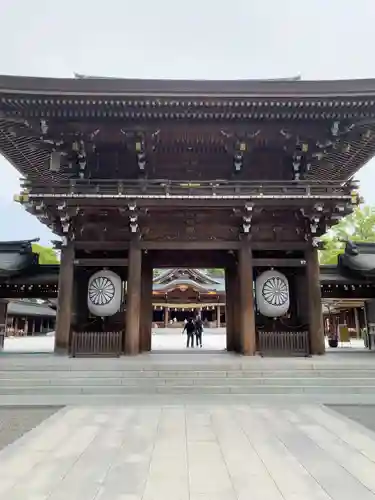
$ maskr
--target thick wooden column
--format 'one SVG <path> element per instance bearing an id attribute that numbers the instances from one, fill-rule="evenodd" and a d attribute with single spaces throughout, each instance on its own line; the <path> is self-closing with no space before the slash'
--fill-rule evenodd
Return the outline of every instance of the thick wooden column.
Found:
<path id="1" fill-rule="evenodd" d="M 87 302 L 87 294 L 89 278 L 92 272 L 81 267 L 77 267 L 75 270 L 74 282 L 73 299 L 71 317 L 71 326 L 74 331 L 83 331 L 88 328 L 89 320 L 89 312 Z"/>
<path id="2" fill-rule="evenodd" d="M 67 246 L 63 247 L 61 251 L 60 267 L 58 287 L 58 293 L 57 312 L 55 338 L 55 353 L 62 354 L 69 354 L 72 313 L 72 304 L 74 288 L 74 260 L 75 254 L 73 242 L 68 242 Z"/>
<path id="3" fill-rule="evenodd" d="M 359 312 L 357 307 L 356 306 L 353 310 L 354 314 L 355 327 L 356 331 L 356 338 L 360 338 L 361 336 L 361 331 L 359 317 Z"/>
<path id="4" fill-rule="evenodd" d="M 6 332 L 7 320 L 7 310 L 8 304 L 6 300 L 4 299 L 0 299 L 0 333 L 4 333 Z"/>
<path id="5" fill-rule="evenodd" d="M 168 307 L 164 307 L 164 327 L 166 328 L 168 327 L 169 319 L 169 311 Z"/>
<path id="6" fill-rule="evenodd" d="M 152 313 L 153 315 L 152 300 L 153 270 L 152 265 L 144 255 L 142 262 L 141 306 L 140 329 L 140 351 L 151 351 L 152 327 Z"/>
<path id="7" fill-rule="evenodd" d="M 217 305 L 216 316 L 218 317 L 216 318 L 217 324 L 217 328 L 220 328 L 221 312 L 221 310 L 220 305 Z"/>
<path id="8" fill-rule="evenodd" d="M 233 302 L 233 294 L 232 285 L 233 279 L 231 279 L 231 271 L 233 274 L 233 270 L 229 268 L 225 268 L 225 283 L 226 305 L 225 303 L 226 311 L 226 339 L 227 351 L 235 351 L 235 345 L 234 338 L 235 334 L 234 329 L 234 320 L 233 315 L 234 311 Z"/>
<path id="9" fill-rule="evenodd" d="M 227 351 L 241 352 L 240 329 L 240 304 L 239 281 L 237 264 L 234 265 L 226 269 L 225 275 L 226 293 L 226 310 L 227 332 Z"/>
<path id="10" fill-rule="evenodd" d="M 239 256 L 238 271 L 240 286 L 239 285 L 240 299 L 240 330 L 241 352 L 245 355 L 254 355 L 256 351 L 256 343 L 255 320 L 254 308 L 253 285 L 253 278 L 252 255 L 251 249 L 248 243 L 244 242 L 239 251 Z"/>
<path id="11" fill-rule="evenodd" d="M 318 249 L 311 247 L 306 253 L 306 263 L 307 285 L 308 307 L 309 326 L 310 346 L 311 354 L 325 354 L 325 346 L 324 331 L 322 309 L 321 291 L 320 284 L 320 273 L 318 255 Z"/>
<path id="12" fill-rule="evenodd" d="M 140 345 L 140 323 L 141 301 L 141 287 L 142 265 L 142 254 L 138 242 L 131 242 L 129 249 L 128 260 L 127 300 L 126 307 L 126 324 L 125 347 L 125 354 L 131 355 L 135 355 L 139 353 Z"/>
<path id="13" fill-rule="evenodd" d="M 237 271 L 235 266 L 231 266 L 225 270 L 225 303 L 226 310 L 225 314 L 227 327 L 227 351 L 233 351 L 238 352 L 239 348 L 239 322 L 237 314 L 237 308 L 236 306 L 239 300 Z"/>

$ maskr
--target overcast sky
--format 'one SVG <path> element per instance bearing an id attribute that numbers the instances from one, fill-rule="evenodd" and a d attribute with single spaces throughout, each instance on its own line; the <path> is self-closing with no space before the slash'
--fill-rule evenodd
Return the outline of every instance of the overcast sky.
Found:
<path id="1" fill-rule="evenodd" d="M 72 77 L 74 72 L 103 76 L 152 78 L 221 79 L 273 78 L 300 75 L 304 79 L 375 78 L 374 51 L 375 0 L 170 0 L 109 0 L 103 1 L 75 0 L 0 0 L 0 73 L 7 74 L 59 77 Z M 53 236 L 46 228 L 12 201 L 13 194 L 19 190 L 18 173 L 0 156 L 0 240 L 40 237 L 45 244 Z M 368 203 L 375 205 L 375 160 L 371 160 L 359 174 L 363 194 Z"/>

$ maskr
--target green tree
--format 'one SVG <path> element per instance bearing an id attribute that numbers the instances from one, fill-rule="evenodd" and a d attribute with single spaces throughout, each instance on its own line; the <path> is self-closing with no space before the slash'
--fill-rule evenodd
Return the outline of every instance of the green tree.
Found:
<path id="1" fill-rule="evenodd" d="M 38 254 L 38 261 L 40 265 L 50 265 L 59 264 L 59 260 L 56 252 L 53 248 L 40 245 L 36 243 L 32 243 L 32 249 L 34 253 Z"/>
<path id="2" fill-rule="evenodd" d="M 322 238 L 325 244 L 325 249 L 320 252 L 320 264 L 336 264 L 338 259 L 338 255 L 343 253 L 345 244 L 343 240 L 350 240 L 354 242 L 375 242 L 375 208 L 368 206 L 357 207 L 352 214 L 343 219 L 324 236 Z"/>

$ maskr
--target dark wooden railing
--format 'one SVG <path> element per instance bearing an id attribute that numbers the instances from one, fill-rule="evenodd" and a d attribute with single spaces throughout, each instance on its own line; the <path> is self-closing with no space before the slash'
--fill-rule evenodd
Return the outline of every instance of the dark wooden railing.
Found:
<path id="1" fill-rule="evenodd" d="M 108 332 L 95 332 L 83 331 L 81 332 L 73 332 L 71 354 L 72 357 L 87 356 L 118 357 L 121 355 L 122 339 L 122 331 Z"/>
<path id="2" fill-rule="evenodd" d="M 61 195 L 95 197 L 125 197 L 129 198 L 144 197 L 184 197 L 189 196 L 208 197 L 226 197 L 230 198 L 253 197 L 307 196 L 316 197 L 349 197 L 353 186 L 349 183 L 343 184 L 336 181 L 236 181 L 219 180 L 203 181 L 197 180 L 175 181 L 160 179 L 130 180 L 82 179 L 43 184 L 31 183 L 27 180 L 22 184 L 30 193 L 31 197 L 41 195 L 51 195 L 57 198 Z"/>
<path id="3" fill-rule="evenodd" d="M 310 351 L 309 346 L 309 336 L 307 331 L 260 331 L 258 333 L 258 351 L 264 355 L 293 355 L 308 356 Z"/>

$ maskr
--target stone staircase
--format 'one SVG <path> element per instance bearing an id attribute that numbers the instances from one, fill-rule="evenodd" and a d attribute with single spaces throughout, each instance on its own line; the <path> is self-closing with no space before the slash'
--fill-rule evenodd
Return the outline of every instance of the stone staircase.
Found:
<path id="1" fill-rule="evenodd" d="M 0 404 L 112 404 L 132 402 L 147 404 L 157 401 L 168 404 L 173 402 L 190 401 L 203 404 L 207 401 L 252 402 L 267 400 L 276 402 L 291 401 L 299 402 L 306 401 L 328 403 L 375 403 L 375 356 L 331 358 L 327 356 L 318 358 L 296 359 L 245 358 L 228 355 L 207 355 L 198 356 L 170 355 L 146 355 L 135 358 L 105 359 L 73 359 L 50 356 L 34 356 L 0 357 Z"/>

